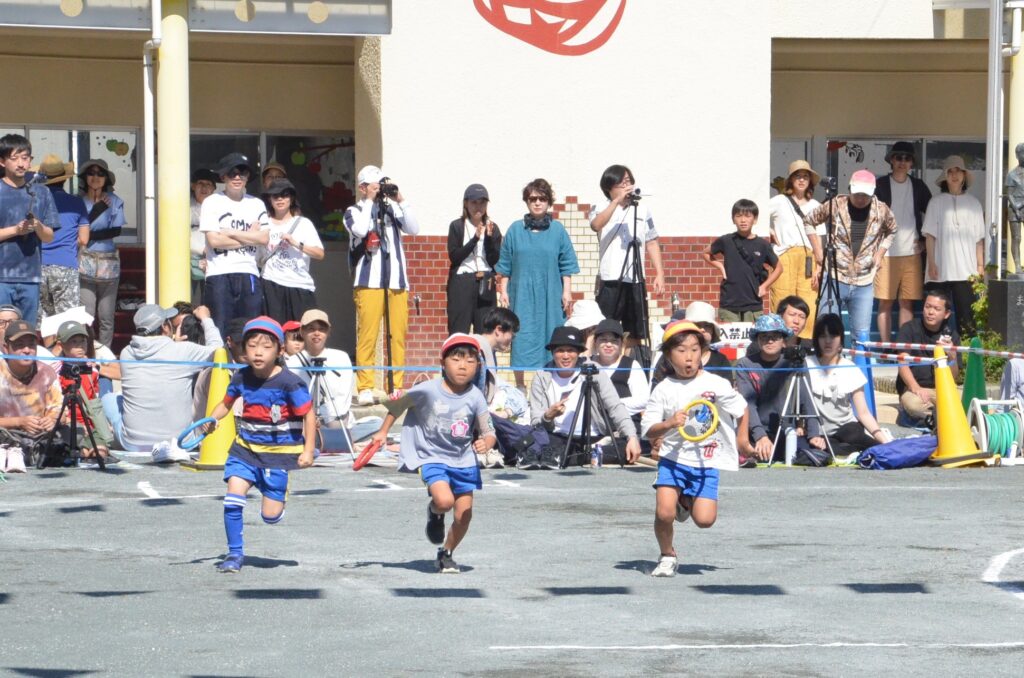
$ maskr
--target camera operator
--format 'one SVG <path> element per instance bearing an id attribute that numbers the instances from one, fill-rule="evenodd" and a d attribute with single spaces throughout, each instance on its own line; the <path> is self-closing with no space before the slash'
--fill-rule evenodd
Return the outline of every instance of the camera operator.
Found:
<path id="1" fill-rule="evenodd" d="M 794 355 L 792 359 L 783 356 L 785 340 L 792 335 L 792 331 L 777 314 L 766 314 L 757 319 L 750 337 L 759 344 L 760 350 L 758 356 L 741 358 L 737 363 L 736 388 L 749 404 L 749 439 L 754 448 L 754 456 L 763 461 L 769 461 L 773 455 L 773 445 L 779 430 L 790 379 L 795 373 L 784 368 L 804 368 L 803 359 Z M 805 449 L 810 447 L 822 450 L 826 447 L 819 422 L 813 416 L 805 419 L 807 429 L 798 429 L 798 448 Z M 805 416 L 812 415 L 811 394 L 799 380 L 800 395 L 799 402 L 799 414 Z M 779 453 L 784 449 L 784 437 L 779 436 Z"/>
<path id="2" fill-rule="evenodd" d="M 47 365 L 35 360 L 38 340 L 34 326 L 25 320 L 13 320 L 7 326 L 4 334 L 3 353 L 9 356 L 0 362 L 0 444 L 14 445 L 15 449 L 7 449 L 4 465 L 7 471 L 24 471 L 26 466 L 34 463 L 37 446 L 54 426 L 62 401 L 57 373 Z"/>
<path id="3" fill-rule="evenodd" d="M 404 366 L 405 341 L 408 319 L 408 281 L 407 264 L 402 242 L 402 234 L 414 235 L 419 232 L 419 225 L 399 189 L 376 166 L 368 165 L 360 170 L 357 179 L 360 201 L 345 210 L 344 222 L 351 235 L 349 259 L 353 275 L 353 293 L 356 310 L 356 365 L 363 366 L 375 364 L 375 348 L 385 309 L 385 293 L 389 314 L 388 323 L 391 335 L 390 346 L 384 346 L 394 366 Z M 358 405 L 373 405 L 374 374 L 369 370 L 359 370 L 357 374 Z M 400 371 L 394 375 L 394 388 L 401 389 L 404 373 Z"/>
<path id="4" fill-rule="evenodd" d="M 598 235 L 600 254 L 599 288 L 596 299 L 604 316 L 619 321 L 628 335 L 626 349 L 636 345 L 649 334 L 649 328 L 645 326 L 642 310 L 648 303 L 642 292 L 644 270 L 634 271 L 633 261 L 627 260 L 628 251 L 634 235 L 634 219 L 636 223 L 637 248 L 642 245 L 656 269 L 652 290 L 655 295 L 664 293 L 664 272 L 658 236 L 651 213 L 646 204 L 641 204 L 631 169 L 622 165 L 613 165 L 604 170 L 599 186 L 608 202 L 592 207 L 589 216 L 591 229 Z M 638 257 L 643 267 L 644 255 L 641 251 Z"/>
<path id="5" fill-rule="evenodd" d="M 75 405 L 75 417 L 79 427 L 78 440 L 81 458 L 100 456 L 109 462 L 118 461 L 109 454 L 109 447 L 113 442 L 112 431 L 100 404 L 100 371 L 97 364 L 65 361 L 60 364 L 59 380 L 63 394 L 77 390 L 82 406 Z M 87 329 L 82 323 L 73 320 L 64 322 L 58 327 L 57 335 L 60 355 L 75 359 L 96 358 L 94 344 Z M 91 443 L 84 421 L 88 415 L 97 445 L 95 450 L 89 447 Z M 61 424 L 70 424 L 71 412 L 69 407 Z"/>
<path id="6" fill-rule="evenodd" d="M 814 282 L 815 290 L 828 283 L 828 278 L 822 278 L 825 254 L 821 237 L 816 229 L 832 220 L 833 227 L 832 240 L 835 250 L 835 269 L 828 272 L 838 280 L 838 299 L 826 292 L 822 294 L 820 313 L 841 313 L 840 304 L 846 308 L 849 314 L 851 339 L 857 340 L 861 332 L 870 331 L 874 293 L 874 280 L 882 260 L 892 243 L 897 229 L 896 220 L 888 206 L 875 197 L 876 178 L 870 171 L 863 169 L 853 173 L 849 186 L 849 195 L 840 195 L 830 199 L 807 215 L 804 220 L 807 234 L 811 241 L 817 266 Z"/>
<path id="7" fill-rule="evenodd" d="M 799 336 L 807 325 L 810 307 L 805 300 L 795 294 L 784 298 L 780 301 L 775 311 L 792 333 L 786 338 L 783 355 L 792 360 L 801 360 L 812 350 L 813 344 L 812 339 L 803 339 Z M 752 358 L 760 354 L 760 347 L 757 341 L 752 340 L 748 346 L 745 355 Z"/>

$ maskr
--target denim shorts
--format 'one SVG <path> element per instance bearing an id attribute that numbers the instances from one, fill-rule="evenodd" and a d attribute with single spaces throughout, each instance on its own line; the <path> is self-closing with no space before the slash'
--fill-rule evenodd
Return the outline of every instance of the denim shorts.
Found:
<path id="1" fill-rule="evenodd" d="M 662 486 L 679 488 L 683 494 L 697 498 L 704 498 L 718 501 L 719 470 L 714 468 L 698 468 L 676 463 L 665 459 L 660 459 L 658 465 L 658 477 L 653 487 L 657 488 Z"/>

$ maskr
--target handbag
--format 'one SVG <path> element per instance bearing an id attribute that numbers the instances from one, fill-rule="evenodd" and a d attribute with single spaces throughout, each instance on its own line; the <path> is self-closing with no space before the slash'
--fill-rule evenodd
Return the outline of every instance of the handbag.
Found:
<path id="1" fill-rule="evenodd" d="M 118 252 L 97 252 L 86 249 L 81 251 L 79 257 L 79 265 L 80 277 L 98 281 L 117 280 L 120 276 L 120 261 Z"/>
<path id="2" fill-rule="evenodd" d="M 802 210 L 790 194 L 785 194 L 794 210 L 799 222 L 802 224 L 805 218 L 805 216 Z M 813 274 L 813 258 L 810 256 L 805 256 L 805 265 L 804 274 L 805 278 L 811 278 Z M 801 227 L 800 232 L 806 247 L 810 250 L 810 244 L 805 233 Z"/>

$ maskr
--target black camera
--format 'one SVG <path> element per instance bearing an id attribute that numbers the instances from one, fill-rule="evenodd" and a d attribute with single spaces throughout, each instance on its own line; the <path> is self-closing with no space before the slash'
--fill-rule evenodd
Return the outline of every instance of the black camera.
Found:
<path id="1" fill-rule="evenodd" d="M 398 185 L 392 182 L 389 177 L 384 177 L 379 180 L 380 193 L 387 198 L 393 199 L 398 195 L 399 191 Z"/>
<path id="2" fill-rule="evenodd" d="M 835 194 L 838 190 L 838 177 L 825 176 L 820 180 L 819 185 L 825 189 L 827 194 Z"/>
<path id="3" fill-rule="evenodd" d="M 80 379 L 83 372 L 83 364 L 76 362 L 63 362 L 61 367 L 60 374 L 63 378 L 76 380 Z"/>
<path id="4" fill-rule="evenodd" d="M 795 362 L 805 360 L 808 354 L 807 349 L 799 343 L 794 346 L 788 346 L 784 349 L 783 354 L 784 359 Z"/>
<path id="5" fill-rule="evenodd" d="M 585 376 L 595 376 L 599 373 L 599 369 L 597 365 L 591 362 L 584 362 L 580 368 L 581 374 Z"/>
<path id="6" fill-rule="evenodd" d="M 640 187 L 635 187 L 626 193 L 625 200 L 629 205 L 635 206 L 643 197 L 641 191 Z"/>

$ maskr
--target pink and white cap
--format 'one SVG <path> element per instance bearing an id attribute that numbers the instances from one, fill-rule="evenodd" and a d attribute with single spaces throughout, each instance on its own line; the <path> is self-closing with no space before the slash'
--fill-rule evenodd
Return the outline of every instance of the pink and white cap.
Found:
<path id="1" fill-rule="evenodd" d="M 876 179 L 874 174 L 867 169 L 855 171 L 850 180 L 849 188 L 852 195 L 858 193 L 873 196 L 876 188 Z"/>

